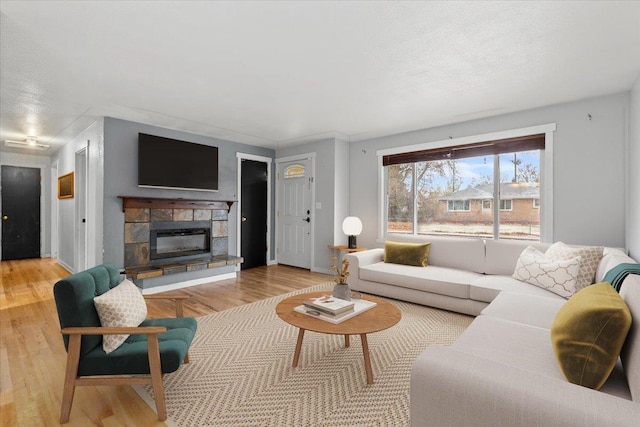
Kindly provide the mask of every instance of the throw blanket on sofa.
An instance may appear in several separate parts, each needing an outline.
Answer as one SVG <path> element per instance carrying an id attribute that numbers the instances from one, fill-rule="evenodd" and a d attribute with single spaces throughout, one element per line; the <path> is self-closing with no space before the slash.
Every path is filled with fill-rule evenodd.
<path id="1" fill-rule="evenodd" d="M 636 274 L 640 275 L 640 264 L 634 263 L 621 263 L 607 272 L 602 280 L 609 283 L 613 286 L 615 290 L 619 292 L 622 283 L 629 274 Z"/>

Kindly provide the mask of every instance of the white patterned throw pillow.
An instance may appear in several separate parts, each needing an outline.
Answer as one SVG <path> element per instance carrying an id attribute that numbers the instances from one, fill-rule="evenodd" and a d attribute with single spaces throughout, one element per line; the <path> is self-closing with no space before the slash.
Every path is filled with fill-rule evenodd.
<path id="1" fill-rule="evenodd" d="M 144 299 L 138 287 L 126 278 L 123 282 L 101 295 L 94 298 L 94 304 L 103 327 L 137 327 L 147 318 L 147 307 Z M 129 337 L 128 333 L 123 335 L 103 335 L 103 350 L 108 354 L 118 348 Z"/>
<path id="2" fill-rule="evenodd" d="M 561 260 L 557 261 L 550 258 L 530 245 L 521 252 L 512 278 L 546 289 L 563 297 L 568 298 L 574 294 L 576 290 L 576 286 L 581 260 L 580 256 L 567 260 Z"/>
<path id="3" fill-rule="evenodd" d="M 571 259 L 580 256 L 581 262 L 576 287 L 576 291 L 580 290 L 594 283 L 595 274 L 603 255 L 604 247 L 600 246 L 588 247 L 571 247 L 561 242 L 556 242 L 547 249 L 545 255 L 550 258 L 557 261 Z"/>

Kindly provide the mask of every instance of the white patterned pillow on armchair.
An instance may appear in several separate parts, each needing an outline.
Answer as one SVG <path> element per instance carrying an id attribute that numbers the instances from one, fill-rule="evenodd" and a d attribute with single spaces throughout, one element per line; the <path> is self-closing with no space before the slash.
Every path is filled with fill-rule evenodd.
<path id="1" fill-rule="evenodd" d="M 146 319 L 147 313 L 147 309 L 145 301 L 138 287 L 126 278 L 123 282 L 101 295 L 94 298 L 94 304 L 103 327 L 137 327 Z M 125 342 L 129 335 L 103 335 L 103 349 L 107 354 L 112 352 Z"/>
<path id="2" fill-rule="evenodd" d="M 543 253 L 531 246 L 527 246 L 521 254 L 517 262 L 515 270 L 513 274 L 513 278 L 542 288 L 557 294 L 567 299 L 574 294 L 576 290 L 577 279 L 581 262 L 580 256 L 565 260 L 554 260 L 548 257 Z"/>

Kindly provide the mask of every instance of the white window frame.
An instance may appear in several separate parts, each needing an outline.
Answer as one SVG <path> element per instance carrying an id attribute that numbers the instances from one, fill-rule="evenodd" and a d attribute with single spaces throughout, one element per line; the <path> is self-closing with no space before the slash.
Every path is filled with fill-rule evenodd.
<path id="1" fill-rule="evenodd" d="M 492 199 L 482 199 L 481 202 L 482 210 L 485 211 L 490 211 L 492 208 Z M 487 207 L 485 207 L 485 202 L 488 202 L 489 204 L 489 206 Z"/>
<path id="2" fill-rule="evenodd" d="M 512 211 L 513 209 L 513 200 L 511 199 L 500 199 L 500 211 Z M 506 204 L 506 202 L 509 202 L 509 207 L 507 208 L 503 208 L 503 203 Z"/>
<path id="3" fill-rule="evenodd" d="M 534 209 L 539 209 L 540 207 L 540 199 L 538 198 L 533 198 L 532 204 Z"/>
<path id="4" fill-rule="evenodd" d="M 450 212 L 469 212 L 470 210 L 470 201 L 468 200 L 462 200 L 458 199 L 460 200 L 448 200 L 447 203 L 447 211 Z M 451 209 L 449 204 L 453 202 L 455 205 L 455 202 L 462 202 L 464 206 L 466 203 L 466 209 Z"/>
<path id="5" fill-rule="evenodd" d="M 385 211 L 386 199 L 386 183 L 385 168 L 382 163 L 383 156 L 416 151 L 484 142 L 544 133 L 545 137 L 545 148 L 540 155 L 540 169 L 541 173 L 540 192 L 541 207 L 540 214 L 540 242 L 553 242 L 553 159 L 554 133 L 556 129 L 556 122 L 541 125 L 500 131 L 495 132 L 443 140 L 379 150 L 376 153 L 378 160 L 378 208 L 377 242 L 382 244 L 386 238 L 386 224 L 387 220 Z"/>

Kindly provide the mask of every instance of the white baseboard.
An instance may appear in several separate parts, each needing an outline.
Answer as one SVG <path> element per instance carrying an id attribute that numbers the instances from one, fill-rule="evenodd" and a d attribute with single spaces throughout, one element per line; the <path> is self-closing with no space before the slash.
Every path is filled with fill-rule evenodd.
<path id="1" fill-rule="evenodd" d="M 267 261 L 267 266 L 276 265 L 278 264 L 276 260 L 274 259 L 270 260 Z"/>
<path id="2" fill-rule="evenodd" d="M 66 264 L 66 263 L 62 261 L 58 258 L 57 260 L 58 264 L 59 264 L 68 271 L 73 274 L 74 273 L 75 273 L 74 269 L 70 266 Z"/>
<path id="3" fill-rule="evenodd" d="M 237 276 L 236 272 L 230 272 L 232 273 L 227 273 L 213 276 L 196 279 L 165 285 L 150 288 L 142 290 L 142 294 L 147 295 L 170 291 L 198 285 L 236 278 Z"/>

